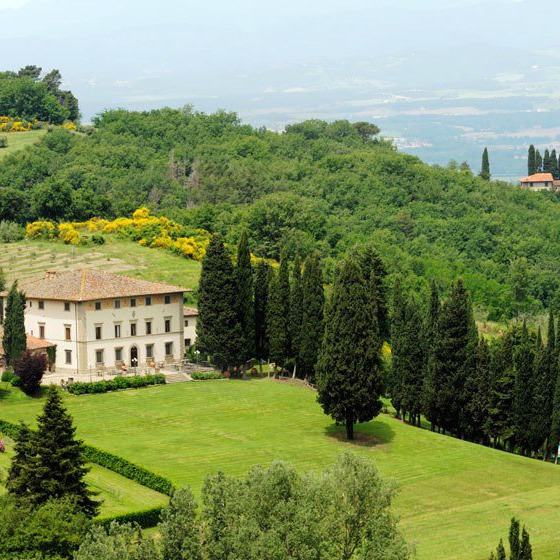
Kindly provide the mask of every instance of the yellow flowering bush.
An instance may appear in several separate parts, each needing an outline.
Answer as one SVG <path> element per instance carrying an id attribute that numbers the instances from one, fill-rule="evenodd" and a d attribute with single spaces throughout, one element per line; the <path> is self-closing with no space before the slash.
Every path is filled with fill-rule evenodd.
<path id="1" fill-rule="evenodd" d="M 47 221 L 35 221 L 37 222 L 28 223 L 26 227 L 26 237 L 30 239 L 45 239 L 49 240 L 54 238 L 56 234 L 56 229 L 55 225 L 51 222 Z"/>
<path id="2" fill-rule="evenodd" d="M 73 224 L 67 223 L 63 223 L 58 225 L 58 238 L 62 240 L 66 244 L 70 244 L 75 245 L 79 244 L 80 240 L 80 233 L 74 228 Z"/>
<path id="3" fill-rule="evenodd" d="M 74 122 L 68 121 L 70 122 L 66 122 L 61 126 L 64 128 L 71 131 L 75 131 L 77 130 L 77 126 Z"/>
<path id="4" fill-rule="evenodd" d="M 5 116 L 0 116 L 0 132 L 25 132 L 31 130 L 32 128 L 32 123 L 24 119 L 17 117 L 18 118 L 13 118 Z M 33 125 L 36 125 L 37 121 L 33 121 Z"/>

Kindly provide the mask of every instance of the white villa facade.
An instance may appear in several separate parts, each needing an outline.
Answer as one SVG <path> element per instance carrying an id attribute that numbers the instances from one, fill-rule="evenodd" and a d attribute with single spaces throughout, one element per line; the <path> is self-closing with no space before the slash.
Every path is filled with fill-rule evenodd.
<path id="1" fill-rule="evenodd" d="M 556 190 L 558 186 L 551 173 L 537 173 L 520 179 L 520 186 L 527 189 L 535 191 L 548 190 Z"/>
<path id="2" fill-rule="evenodd" d="M 194 308 L 186 307 L 184 309 L 184 343 L 186 349 L 195 344 L 196 340 L 196 329 L 198 314 L 198 310 Z"/>
<path id="3" fill-rule="evenodd" d="M 27 334 L 56 345 L 56 371 L 67 373 L 85 373 L 91 371 L 117 369 L 127 366 L 152 367 L 160 363 L 182 359 L 184 354 L 184 331 L 183 288 L 129 277 L 96 270 L 80 270 L 67 273 L 48 272 L 46 278 L 29 283 L 23 287 L 27 302 L 25 313 L 25 325 Z"/>

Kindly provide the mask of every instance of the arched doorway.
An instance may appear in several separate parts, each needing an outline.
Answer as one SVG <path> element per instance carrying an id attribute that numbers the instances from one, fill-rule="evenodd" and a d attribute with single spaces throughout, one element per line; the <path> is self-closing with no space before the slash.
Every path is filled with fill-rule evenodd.
<path id="1" fill-rule="evenodd" d="M 138 365 L 138 350 L 137 346 L 132 346 L 130 350 L 130 366 L 135 367 L 139 366 Z"/>

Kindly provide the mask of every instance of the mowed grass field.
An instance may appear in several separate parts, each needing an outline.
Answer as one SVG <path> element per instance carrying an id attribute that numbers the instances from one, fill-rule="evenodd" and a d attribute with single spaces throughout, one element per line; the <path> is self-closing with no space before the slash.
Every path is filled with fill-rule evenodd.
<path id="1" fill-rule="evenodd" d="M 241 475 L 253 464 L 267 464 L 274 459 L 283 459 L 294 463 L 299 469 L 315 469 L 327 464 L 345 448 L 370 457 L 385 476 L 395 479 L 401 484 L 395 507 L 401 517 L 401 525 L 409 541 L 416 544 L 419 559 L 486 559 L 501 537 L 506 536 L 511 516 L 518 516 L 529 528 L 536 559 L 556 559 L 560 550 L 560 467 L 504 453 L 408 426 L 388 415 L 382 415 L 373 421 L 358 427 L 359 443 L 353 444 L 342 441 L 342 430 L 323 414 L 310 389 L 288 383 L 264 379 L 247 381 L 215 381 L 179 384 L 82 397 L 65 396 L 65 401 L 78 427 L 78 434 L 89 443 L 125 457 L 169 478 L 179 485 L 188 484 L 198 493 L 207 474 L 221 469 L 230 474 Z M 0 419 L 32 421 L 42 404 L 39 400 L 26 397 L 11 388 L 0 397 Z"/>
<path id="2" fill-rule="evenodd" d="M 46 129 L 34 130 L 28 132 L 6 133 L 0 133 L 0 135 L 8 138 L 8 147 L 0 149 L 0 161 L 8 155 L 26 147 L 34 144 L 38 142 L 42 136 L 46 134 Z"/>
<path id="3" fill-rule="evenodd" d="M 167 497 L 132 481 L 98 465 L 90 465 L 91 469 L 86 478 L 89 487 L 98 494 L 96 499 L 103 502 L 100 513 L 100 517 L 108 517 L 149 508 L 160 505 L 166 505 L 168 501 Z M 5 453 L 0 454 L 0 494 L 5 491 L 4 483 L 6 479 L 13 450 L 13 442 L 6 437 L 7 449 Z"/>
<path id="4" fill-rule="evenodd" d="M 146 248 L 132 241 L 119 239 L 114 235 L 107 235 L 105 245 L 88 247 L 72 246 L 57 242 L 26 240 L 15 243 L 0 244 L 0 265 L 6 273 L 8 284 L 17 279 L 22 287 L 29 281 L 44 277 L 46 270 L 55 270 L 60 273 L 83 268 L 93 268 L 130 275 L 139 278 L 168 283 L 189 289 L 195 289 L 198 285 L 201 263 L 157 249 Z"/>

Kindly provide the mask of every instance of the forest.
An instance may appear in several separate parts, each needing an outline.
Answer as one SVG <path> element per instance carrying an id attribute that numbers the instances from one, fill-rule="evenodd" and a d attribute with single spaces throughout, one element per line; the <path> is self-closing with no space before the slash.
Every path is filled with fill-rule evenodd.
<path id="1" fill-rule="evenodd" d="M 250 249 L 256 256 L 278 259 L 283 246 L 291 258 L 317 250 L 323 258 L 327 282 L 333 281 L 335 262 L 359 243 L 373 244 L 387 265 L 389 286 L 398 274 L 407 280 L 405 288 L 426 296 L 432 278 L 446 294 L 455 278 L 462 277 L 473 298 L 477 310 L 490 319 L 501 320 L 540 313 L 558 304 L 560 252 L 560 207 L 556 193 L 532 193 L 502 182 L 482 180 L 466 166 L 430 167 L 415 157 L 399 153 L 374 124 L 312 120 L 291 125 L 281 134 L 243 124 L 236 114 L 222 111 L 207 115 L 187 107 L 139 112 L 109 110 L 95 118 L 92 127 L 81 127 L 78 133 L 55 128 L 39 144 L 6 157 L 0 170 L 0 219 L 24 223 L 43 218 L 58 221 L 129 215 L 141 204 L 184 225 L 221 234 L 227 244 L 236 245 L 244 229 L 248 231 Z"/>

